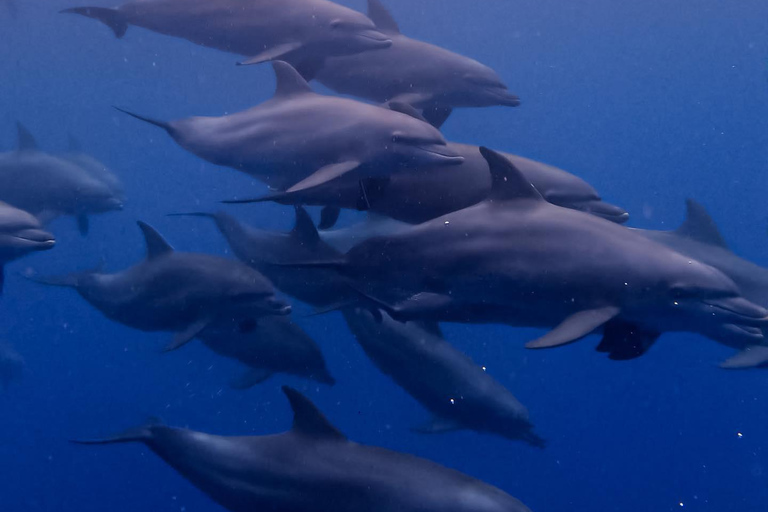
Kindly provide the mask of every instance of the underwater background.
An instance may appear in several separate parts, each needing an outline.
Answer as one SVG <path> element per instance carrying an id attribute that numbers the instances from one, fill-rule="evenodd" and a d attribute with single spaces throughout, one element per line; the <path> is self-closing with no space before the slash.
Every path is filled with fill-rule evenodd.
<path id="1" fill-rule="evenodd" d="M 210 221 L 165 216 L 170 212 L 213 211 L 228 197 L 260 195 L 266 188 L 244 174 L 205 163 L 173 144 L 167 135 L 111 109 L 112 104 L 163 119 L 236 112 L 271 97 L 275 82 L 269 65 L 235 68 L 237 57 L 133 27 L 122 41 L 94 22 L 57 13 L 82 2 L 26 0 L 15 17 L 0 13 L 0 145 L 5 152 L 15 147 L 15 120 L 23 121 L 46 151 L 65 150 L 69 132 L 81 141 L 84 149 L 114 169 L 124 183 L 127 201 L 123 212 L 94 217 L 88 238 L 81 238 L 71 218 L 56 220 L 57 248 L 10 265 L 0 308 L 0 338 L 13 344 L 28 362 L 25 379 L 0 397 L 0 510 L 74 512 L 201 511 L 223 510 L 141 445 L 96 450 L 70 445 L 68 439 L 115 432 L 157 415 L 166 423 L 214 433 L 242 435 L 276 433 L 290 426 L 291 414 L 279 386 L 287 383 L 306 393 L 350 439 L 419 455 L 460 470 L 504 489 L 537 511 L 768 511 L 768 394 L 765 371 L 727 372 L 716 366 L 731 350 L 693 334 L 668 334 L 645 357 L 618 363 L 593 354 L 596 339 L 549 351 L 526 351 L 522 345 L 538 331 L 494 326 L 445 325 L 446 339 L 484 366 L 528 407 L 537 432 L 549 442 L 545 450 L 470 431 L 427 436 L 409 431 L 430 415 L 369 362 L 337 313 L 305 318 L 312 311 L 294 301 L 294 318 L 319 343 L 337 383 L 333 388 L 281 374 L 243 393 L 226 386 L 238 364 L 216 356 L 197 342 L 169 355 L 159 353 L 168 333 L 142 333 L 109 321 L 70 290 L 43 288 L 19 276 L 27 267 L 53 275 L 93 267 L 104 261 L 108 270 L 122 269 L 141 258 L 145 249 L 135 220 L 149 221 L 179 250 L 228 254 L 226 244 Z M 447 139 L 510 151 L 558 166 L 585 178 L 607 200 L 629 210 L 631 227 L 671 229 L 681 223 L 688 196 L 706 205 L 734 251 L 760 264 L 768 265 L 768 2 L 723 0 L 618 2 L 610 0 L 387 0 L 404 33 L 483 61 L 495 70 L 523 101 L 522 107 L 457 110 L 442 129 Z M 294 216 L 290 207 L 259 203 L 225 208 L 247 222 L 263 228 L 290 229 Z M 364 11 L 363 2 L 339 2 Z"/>

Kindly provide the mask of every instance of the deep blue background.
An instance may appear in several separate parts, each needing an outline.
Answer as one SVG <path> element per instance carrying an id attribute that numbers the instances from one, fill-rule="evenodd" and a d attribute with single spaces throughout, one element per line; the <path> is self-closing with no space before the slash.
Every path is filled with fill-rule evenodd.
<path id="1" fill-rule="evenodd" d="M 447 338 L 484 365 L 528 406 L 539 433 L 551 442 L 545 452 L 475 432 L 422 437 L 407 430 L 428 417 L 419 406 L 372 367 L 336 315 L 299 320 L 321 345 L 339 385 L 331 389 L 282 376 L 244 393 L 225 386 L 236 366 L 194 344 L 174 354 L 157 353 L 168 335 L 145 335 L 107 321 L 71 291 L 39 287 L 16 276 L 27 266 L 49 274 L 89 267 L 105 259 L 110 269 L 119 269 L 142 257 L 143 245 L 134 220 L 143 219 L 158 227 L 177 248 L 222 253 L 227 247 L 205 220 L 164 217 L 169 212 L 216 208 L 217 201 L 259 186 L 235 171 L 211 166 L 180 150 L 164 133 L 111 110 L 113 104 L 161 118 L 234 112 L 269 98 L 274 83 L 269 66 L 235 68 L 236 57 L 131 27 L 122 41 L 94 20 L 56 14 L 78 1 L 26 0 L 14 21 L 0 9 L 0 147 L 13 148 L 15 119 L 25 122 L 47 150 L 63 150 L 68 131 L 79 137 L 87 149 L 116 169 L 124 181 L 129 201 L 125 212 L 93 218 L 91 236 L 80 239 L 70 218 L 53 226 L 60 243 L 53 252 L 35 255 L 11 266 L 0 308 L 0 335 L 25 355 L 29 368 L 25 381 L 0 398 L 0 510 L 73 512 L 212 511 L 220 509 L 140 445 L 98 448 L 74 447 L 66 439 L 115 432 L 155 414 L 169 423 L 217 433 L 270 433 L 286 429 L 291 415 L 278 387 L 287 382 L 308 393 L 336 424 L 353 439 L 429 457 L 502 487 L 537 511 L 656 511 L 681 510 L 751 512 L 768 510 L 768 394 L 765 371 L 727 372 L 715 367 L 730 351 L 694 335 L 667 335 L 646 357 L 627 363 L 612 362 L 593 351 L 595 339 L 547 352 L 526 352 L 521 345 L 534 332 L 490 327 L 447 327 Z M 748 257 L 768 265 L 766 176 L 768 149 L 768 4 L 763 0 L 723 0 L 618 2 L 614 0 L 387 0 L 404 33 L 477 58 L 495 68 L 525 103 L 518 109 L 459 110 L 444 127 L 447 138 L 518 152 L 574 171 L 595 185 L 605 198 L 630 210 L 635 227 L 670 228 L 681 222 L 684 197 L 696 197 L 712 211 L 733 248 Z M 261 227 L 287 228 L 293 218 L 290 208 L 262 205 L 231 209 Z"/>

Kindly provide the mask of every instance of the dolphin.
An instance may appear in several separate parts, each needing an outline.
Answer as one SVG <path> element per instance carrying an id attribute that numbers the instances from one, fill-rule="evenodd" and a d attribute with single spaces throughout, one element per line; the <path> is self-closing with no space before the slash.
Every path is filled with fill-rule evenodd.
<path id="1" fill-rule="evenodd" d="M 292 430 L 279 434 L 242 437 L 225 437 L 156 424 L 145 425 L 102 440 L 74 441 L 79 444 L 103 444 L 141 442 L 213 500 L 231 512 L 252 512 L 258 510 L 305 512 L 359 512 L 366 509 L 375 512 L 531 512 L 523 503 L 497 488 L 454 470 L 422 458 L 382 448 L 362 445 L 349 440 L 305 397 L 292 388 L 282 387 L 294 413 Z"/>
<path id="2" fill-rule="evenodd" d="M 0 390 L 7 390 L 12 382 L 20 380 L 23 375 L 25 367 L 25 362 L 23 357 L 10 345 L 0 341 Z"/>
<path id="3" fill-rule="evenodd" d="M 48 250 L 53 248 L 55 244 L 54 235 L 44 230 L 38 219 L 27 212 L 11 206 L 5 203 L 0 202 L 0 293 L 2 292 L 4 277 L 4 268 L 6 264 L 32 252 Z"/>
<path id="4" fill-rule="evenodd" d="M 69 138 L 69 146 L 67 152 L 62 157 L 72 163 L 80 167 L 94 179 L 106 185 L 113 193 L 118 200 L 124 202 L 124 188 L 122 183 L 116 174 L 104 164 L 88 153 L 85 152 L 79 142 L 70 133 Z"/>
<path id="5" fill-rule="evenodd" d="M 214 323 L 198 335 L 204 345 L 219 355 L 236 360 L 247 366 L 247 371 L 230 383 L 234 389 L 246 389 L 263 382 L 276 373 L 284 373 L 308 378 L 324 384 L 332 385 L 336 383 L 326 367 L 325 361 L 319 347 L 300 327 L 284 316 L 270 316 L 260 319 L 252 330 L 244 332 L 239 323 L 227 320 Z"/>
<path id="6" fill-rule="evenodd" d="M 355 246 L 371 238 L 391 236 L 410 230 L 411 225 L 394 219 L 369 212 L 365 220 L 343 227 L 327 230 L 319 231 L 320 238 L 326 243 L 331 246 L 340 253 L 345 253 L 351 250 Z"/>
<path id="7" fill-rule="evenodd" d="M 45 223 L 60 215 L 70 215 L 76 217 L 80 232 L 85 235 L 88 231 L 89 215 L 119 210 L 123 207 L 122 200 L 104 183 L 94 178 L 81 167 L 69 161 L 40 151 L 34 138 L 24 126 L 17 122 L 19 143 L 16 151 L 0 154 L 0 200 L 31 213 L 39 218 Z"/>
<path id="8" fill-rule="evenodd" d="M 680 227 L 671 231 L 664 231 L 633 229 L 633 231 L 649 239 L 662 244 L 680 253 L 716 268 L 733 280 L 745 298 L 764 307 L 768 307 L 768 269 L 762 267 L 740 257 L 729 249 L 715 222 L 707 212 L 703 205 L 689 198 L 686 202 L 686 218 Z M 738 368 L 758 366 L 768 366 L 768 347 L 754 346 L 726 361 L 721 366 L 728 368 Z"/>
<path id="9" fill-rule="evenodd" d="M 491 322 L 553 329 L 525 346 L 544 349 L 572 342 L 598 331 L 604 335 L 599 350 L 609 352 L 614 359 L 627 359 L 644 354 L 664 331 L 692 331 L 741 350 L 764 340 L 760 329 L 768 324 L 768 311 L 742 297 L 733 281 L 716 269 L 652 241 L 617 224 L 590 214 L 549 204 L 511 162 L 498 153 L 482 147 L 494 180 L 488 199 L 476 205 L 415 226 L 396 235 L 370 238 L 336 260 L 304 262 L 300 268 L 333 268 L 350 281 L 350 285 L 378 303 L 399 320 Z"/>
<path id="10" fill-rule="evenodd" d="M 142 331 L 175 331 L 174 340 L 166 347 L 166 351 L 174 350 L 192 340 L 214 323 L 223 319 L 235 319 L 244 331 L 253 330 L 262 317 L 273 315 L 288 315 L 291 307 L 275 297 L 274 288 L 265 277 L 244 264 L 212 255 L 176 252 L 150 225 L 140 221 L 138 224 L 145 238 L 147 253 L 143 261 L 120 272 L 109 274 L 98 271 L 86 271 L 58 277 L 31 277 L 35 281 L 46 285 L 72 287 L 89 303 L 111 320 Z"/>
<path id="11" fill-rule="evenodd" d="M 534 446 L 544 448 L 545 442 L 533 432 L 527 409 L 508 390 L 474 362 L 443 339 L 437 324 L 420 322 L 402 323 L 392 319 L 386 312 L 379 312 L 375 315 L 366 309 L 350 308 L 342 311 L 348 326 L 359 343 L 374 364 L 434 415 L 432 422 L 416 430 L 423 433 L 432 433 L 468 429 L 494 433 L 510 439 L 522 440 Z"/>
<path id="12" fill-rule="evenodd" d="M 296 225 L 290 232 L 284 233 L 257 229 L 246 225 L 227 213 L 219 212 L 213 214 L 205 213 L 181 214 L 212 218 L 218 229 L 225 238 L 236 257 L 265 275 L 282 292 L 301 301 L 316 307 L 322 308 L 346 302 L 358 296 L 337 273 L 326 269 L 303 269 L 291 268 L 284 265 L 311 259 L 331 259 L 339 257 L 340 253 L 331 246 L 322 241 L 310 216 L 303 208 L 296 207 Z"/>
<path id="13" fill-rule="evenodd" d="M 232 0 L 154 0 L 150 2 L 141 0 L 126 3 L 116 8 L 92 7 L 78 7 L 65 9 L 61 12 L 78 14 L 101 21 L 111 29 L 117 38 L 122 38 L 130 25 L 142 27 L 155 32 L 187 40 L 199 45 L 249 57 L 246 63 L 257 63 L 279 59 L 297 63 L 310 63 L 331 55 L 345 55 L 387 48 L 392 44 L 389 38 L 376 29 L 372 21 L 363 14 L 326 0 L 256 0 L 252 1 Z"/>
<path id="14" fill-rule="evenodd" d="M 275 192 L 260 198 L 230 200 L 225 203 L 240 203 L 273 201 L 284 204 L 299 204 L 323 206 L 329 208 L 362 209 L 412 224 L 420 223 L 473 205 L 487 198 L 491 190 L 491 173 L 477 146 L 450 142 L 448 148 L 465 159 L 460 165 L 422 168 L 406 173 L 399 173 L 384 177 L 372 178 L 361 181 L 342 178 L 324 186 L 297 192 Z M 513 163 L 536 188 L 546 200 L 554 204 L 591 213 L 621 224 L 629 218 L 628 213 L 623 209 L 603 201 L 595 189 L 579 177 L 553 166 L 508 153 L 501 153 Z"/>
<path id="15" fill-rule="evenodd" d="M 437 46 L 410 38 L 402 34 L 396 22 L 379 0 L 368 0 L 368 15 L 380 30 L 393 40 L 391 47 L 380 51 L 357 55 L 328 57 L 318 69 L 305 72 L 308 77 L 314 72 L 314 77 L 322 84 L 339 93 L 350 95 L 381 103 L 392 101 L 404 102 L 424 111 L 424 116 L 433 124 L 439 127 L 447 118 L 453 109 L 461 107 L 520 106 L 519 98 L 508 91 L 507 87 L 494 70 L 472 59 L 452 52 Z"/>
<path id="16" fill-rule="evenodd" d="M 450 150 L 439 131 L 425 122 L 401 112 L 362 103 L 348 99 L 321 95 L 313 92 L 305 80 L 286 62 L 277 61 L 272 63 L 277 79 L 276 93 L 273 98 L 248 110 L 221 117 L 194 117 L 165 123 L 131 114 L 135 117 L 165 129 L 181 147 L 212 163 L 243 171 L 263 181 L 274 189 L 295 191 L 315 187 L 343 176 L 353 176 L 357 179 L 421 167 L 460 164 L 464 159 Z"/>

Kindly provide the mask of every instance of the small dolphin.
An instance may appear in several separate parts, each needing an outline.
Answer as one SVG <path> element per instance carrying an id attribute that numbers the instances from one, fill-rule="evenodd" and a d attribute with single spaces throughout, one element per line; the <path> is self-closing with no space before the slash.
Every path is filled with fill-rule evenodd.
<path id="1" fill-rule="evenodd" d="M 26 211 L 40 218 L 44 224 L 60 215 L 71 215 L 76 217 L 81 234 L 86 234 L 88 230 L 88 216 L 123 209 L 122 200 L 106 185 L 93 177 L 81 167 L 65 159 L 53 156 L 40 151 L 34 138 L 24 126 L 17 122 L 19 142 L 17 151 L 0 154 L 0 200 Z"/>
<path id="2" fill-rule="evenodd" d="M 199 339 L 212 351 L 222 356 L 237 360 L 250 368 L 243 375 L 231 382 L 232 388 L 245 389 L 265 381 L 275 373 L 284 373 L 308 378 L 324 384 L 332 385 L 336 382 L 327 369 L 322 353 L 316 344 L 300 327 L 284 316 L 268 316 L 259 320 L 253 330 L 244 333 L 241 325 L 230 320 L 213 324 L 199 334 Z"/>
<path id="3" fill-rule="evenodd" d="M 148 224 L 139 222 L 147 247 L 146 260 L 113 275 L 95 271 L 87 271 L 60 277 L 35 277 L 30 279 L 43 284 L 75 288 L 83 298 L 112 320 L 141 331 L 174 331 L 176 336 L 166 350 L 173 350 L 192 340 L 217 321 L 232 319 L 239 322 L 244 331 L 252 330 L 263 316 L 289 314 L 291 307 L 275 297 L 273 285 L 260 274 L 242 263 L 210 255 L 177 252 Z"/>
<path id="4" fill-rule="evenodd" d="M 343 98 L 321 95 L 313 92 L 305 80 L 288 63 L 277 61 L 272 63 L 277 79 L 276 93 L 272 99 L 245 111 L 221 117 L 194 117 L 166 123 L 131 114 L 139 119 L 164 128 L 181 147 L 214 164 L 231 167 L 254 176 L 276 189 L 295 191 L 315 187 L 343 176 L 353 176 L 357 179 L 396 172 L 400 170 L 441 165 L 460 164 L 464 159 L 449 149 L 439 131 L 425 122 L 403 113 Z"/>
<path id="5" fill-rule="evenodd" d="M 503 386 L 469 358 L 444 340 L 437 324 L 417 322 L 400 323 L 384 312 L 377 312 L 378 317 L 365 309 L 343 309 L 344 317 L 352 333 L 374 364 L 435 416 L 431 423 L 416 430 L 423 433 L 431 433 L 468 429 L 494 433 L 510 439 L 522 440 L 534 446 L 544 448 L 545 442 L 533 432 L 527 409 Z"/>
<path id="6" fill-rule="evenodd" d="M 368 0 L 368 15 L 382 32 L 392 39 L 392 46 L 384 50 L 365 54 L 327 58 L 321 66 L 314 71 L 316 80 L 334 91 L 381 103 L 392 101 L 403 102 L 424 110 L 425 117 L 433 124 L 439 127 L 451 113 L 452 109 L 460 107 L 519 106 L 520 99 L 510 92 L 494 70 L 474 60 L 439 47 L 402 35 L 396 22 L 379 0 Z"/>
<path id="7" fill-rule="evenodd" d="M 20 380 L 23 375 L 25 367 L 25 363 L 24 359 L 13 347 L 6 343 L 0 342 L 0 389 L 7 390 L 12 382 Z"/>
<path id="8" fill-rule="evenodd" d="M 686 202 L 686 219 L 678 229 L 671 231 L 662 231 L 635 229 L 633 231 L 645 237 L 662 244 L 678 252 L 716 268 L 733 280 L 745 298 L 764 307 L 768 307 L 768 270 L 738 256 L 729 249 L 716 224 L 702 205 L 689 198 Z M 749 348 L 720 365 L 727 368 L 742 368 L 768 365 L 768 347 L 757 346 Z"/>
<path id="9" fill-rule="evenodd" d="M 75 441 L 80 444 L 102 444 L 142 442 L 173 468 L 216 502 L 231 512 L 278 511 L 305 512 L 359 512 L 363 511 L 384 512 L 531 512 L 520 501 L 495 487 L 425 459 L 377 447 L 370 447 L 350 441 L 305 397 L 292 388 L 282 387 L 294 412 L 293 428 L 281 434 L 243 437 L 225 437 L 154 424 L 132 429 L 111 438 L 93 441 Z"/>
<path id="10" fill-rule="evenodd" d="M 596 331 L 604 334 L 599 349 L 620 360 L 643 355 L 664 331 L 694 331 L 738 349 L 761 343 L 763 336 L 759 329 L 768 325 L 768 311 L 742 298 L 734 282 L 717 270 L 602 218 L 549 204 L 511 162 L 499 154 L 482 147 L 493 177 L 493 189 L 487 201 L 410 228 L 396 235 L 372 238 L 354 247 L 342 259 L 308 262 L 300 267 L 333 268 L 351 280 L 354 287 L 401 320 L 414 319 L 444 321 L 492 322 L 553 329 L 542 337 L 527 344 L 528 348 L 547 348 L 573 342 Z"/>
<path id="11" fill-rule="evenodd" d="M 52 234 L 44 230 L 38 219 L 29 213 L 11 206 L 5 203 L 0 202 L 0 293 L 2 292 L 4 277 L 4 266 L 8 263 L 20 258 L 29 253 L 39 251 L 48 250 L 54 247 L 55 240 Z"/>
<path id="12" fill-rule="evenodd" d="M 104 164 L 91 155 L 85 152 L 79 142 L 70 134 L 69 139 L 69 146 L 67 152 L 62 156 L 67 160 L 77 165 L 87 172 L 92 178 L 103 183 L 113 192 L 115 198 L 120 201 L 124 201 L 124 188 L 122 183 L 116 174 Z"/>
<path id="13" fill-rule="evenodd" d="M 276 192 L 257 199 L 242 199 L 224 202 L 239 203 L 273 201 L 285 204 L 299 204 L 323 206 L 328 208 L 363 209 L 409 223 L 416 224 L 471 206 L 487 198 L 491 190 L 491 173 L 477 146 L 448 142 L 448 148 L 464 158 L 464 162 L 459 165 L 422 168 L 405 173 L 399 173 L 384 177 L 366 179 L 361 182 L 355 179 L 339 179 L 320 187 L 297 192 Z M 516 155 L 501 153 L 515 165 L 536 188 L 546 200 L 554 204 L 591 213 L 621 224 L 629 218 L 628 213 L 621 208 L 602 201 L 597 191 L 582 179 L 561 169 Z"/>
<path id="14" fill-rule="evenodd" d="M 187 40 L 199 45 L 249 57 L 246 63 L 257 63 L 279 59 L 297 63 L 310 63 L 331 55 L 345 55 L 387 48 L 392 44 L 389 38 L 376 29 L 372 21 L 360 13 L 326 0 L 154 0 L 129 2 L 117 8 L 91 7 L 80 7 L 65 9 L 61 12 L 78 14 L 98 20 L 111 28 L 117 38 L 122 38 L 130 25 L 142 27 L 155 32 Z"/>
<path id="15" fill-rule="evenodd" d="M 278 289 L 290 296 L 318 308 L 346 302 L 353 296 L 357 297 L 356 293 L 347 286 L 345 280 L 336 273 L 327 269 L 301 269 L 286 267 L 290 263 L 312 259 L 328 259 L 337 258 L 340 253 L 321 240 L 313 221 L 306 211 L 299 207 L 296 211 L 296 222 L 294 228 L 288 233 L 261 230 L 245 225 L 230 215 L 223 212 L 186 214 L 211 218 L 227 241 L 236 257 L 265 275 Z"/>

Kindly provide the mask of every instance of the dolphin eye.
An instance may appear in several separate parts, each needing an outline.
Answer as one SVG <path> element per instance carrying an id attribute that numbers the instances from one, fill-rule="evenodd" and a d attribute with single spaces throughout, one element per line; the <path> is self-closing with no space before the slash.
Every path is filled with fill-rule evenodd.
<path id="1" fill-rule="evenodd" d="M 330 26 L 332 29 L 337 30 L 347 28 L 349 24 L 340 19 L 336 19 L 331 21 Z"/>

